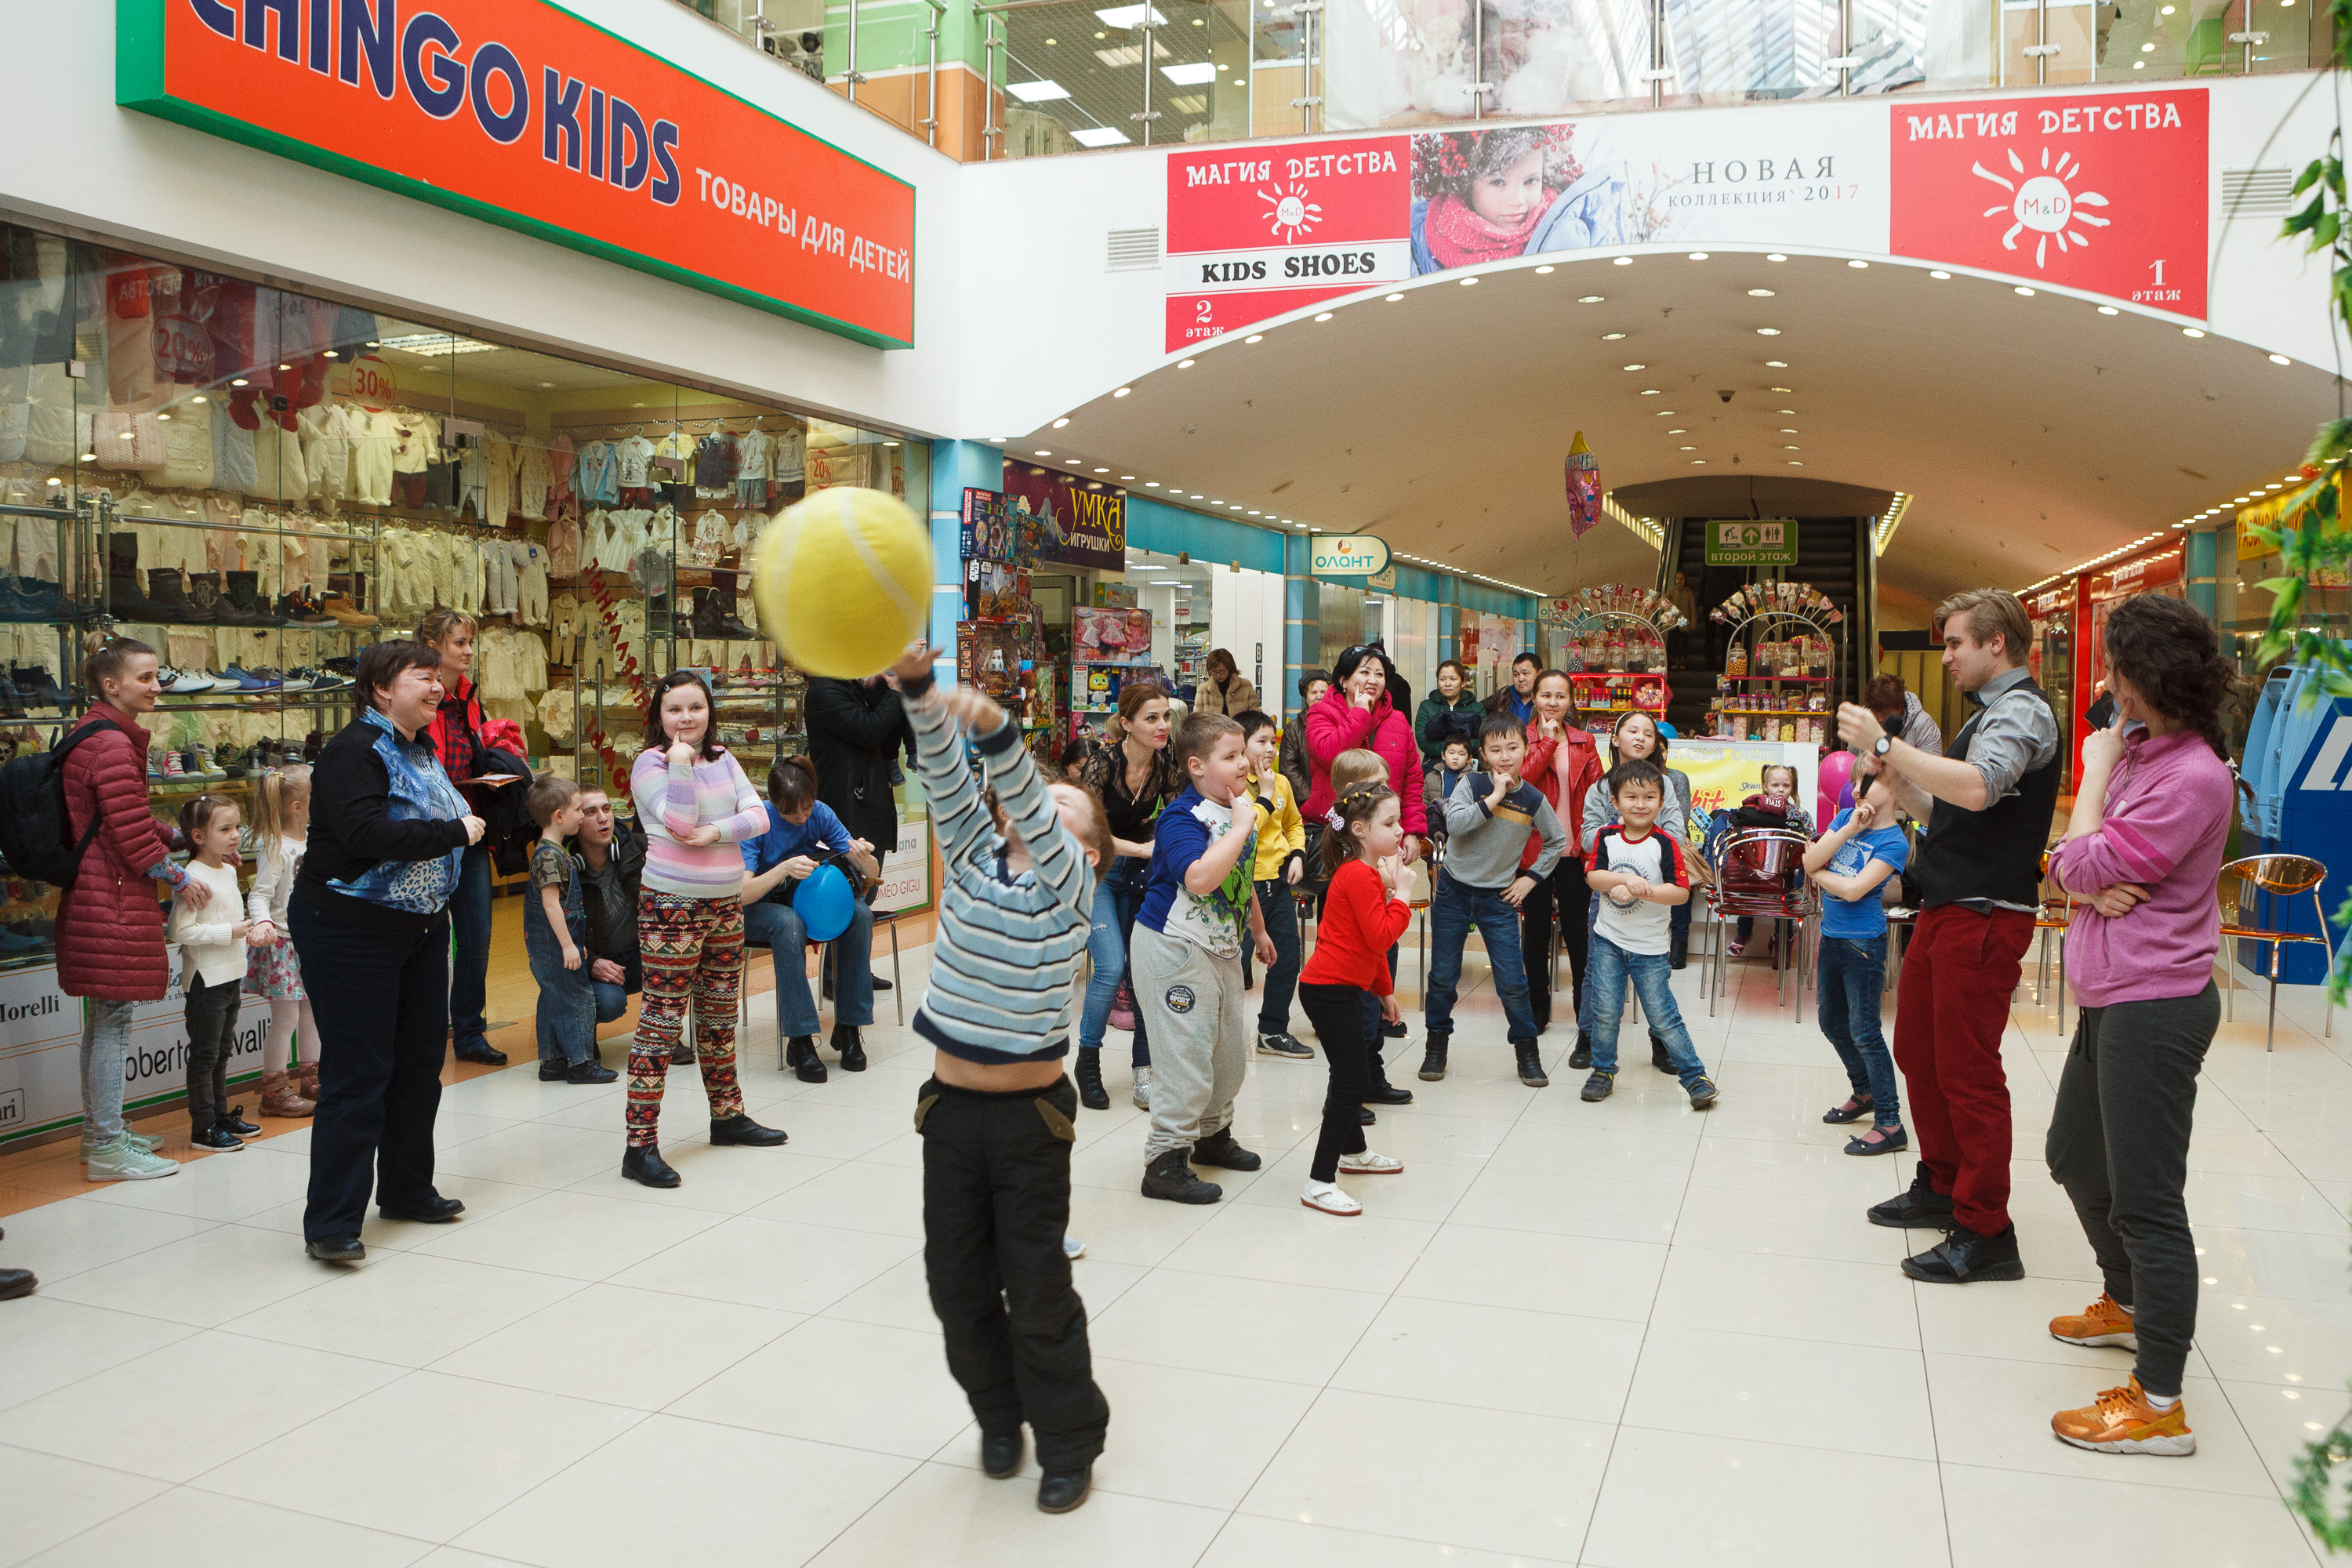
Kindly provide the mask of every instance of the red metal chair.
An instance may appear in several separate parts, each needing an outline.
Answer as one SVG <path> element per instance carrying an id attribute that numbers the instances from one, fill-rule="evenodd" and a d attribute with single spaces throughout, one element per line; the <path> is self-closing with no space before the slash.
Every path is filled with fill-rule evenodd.
<path id="1" fill-rule="evenodd" d="M 1709 906 L 1717 922 L 1742 917 L 1787 922 L 1791 942 L 1775 947 L 1776 995 L 1787 998 L 1787 979 L 1792 969 L 1798 977 L 1797 998 L 1801 1007 L 1807 979 L 1807 924 L 1816 910 L 1812 889 L 1802 869 L 1803 855 L 1811 841 L 1804 834 L 1784 828 L 1737 828 L 1717 840 L 1712 866 L 1716 886 L 1709 893 Z M 1709 1013 L 1727 980 L 1727 947 L 1718 928 L 1711 958 L 1716 975 Z"/>

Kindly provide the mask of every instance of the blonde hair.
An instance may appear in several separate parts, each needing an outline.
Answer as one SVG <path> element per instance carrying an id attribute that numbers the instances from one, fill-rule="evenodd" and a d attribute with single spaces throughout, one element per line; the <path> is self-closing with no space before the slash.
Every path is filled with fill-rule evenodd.
<path id="1" fill-rule="evenodd" d="M 474 631 L 478 630 L 478 622 L 475 616 L 461 611 L 436 605 L 426 613 L 419 624 L 415 640 L 436 647 L 457 630 Z"/>
<path id="2" fill-rule="evenodd" d="M 266 855 L 278 850 L 289 837 L 289 800 L 308 795 L 312 771 L 309 765 L 298 763 L 265 771 L 255 791 L 255 831 L 257 851 Z"/>
<path id="3" fill-rule="evenodd" d="M 1773 773 L 1784 773 L 1788 775 L 1791 795 L 1795 794 L 1800 783 L 1799 772 L 1792 764 L 1769 764 L 1762 768 L 1759 777 L 1759 789 L 1769 788 Z"/>
<path id="4" fill-rule="evenodd" d="M 1355 748 L 1341 752 L 1334 758 L 1329 770 L 1330 784 L 1335 793 L 1343 792 L 1357 784 L 1368 782 L 1389 783 L 1388 768 L 1377 752 L 1366 748 Z"/>

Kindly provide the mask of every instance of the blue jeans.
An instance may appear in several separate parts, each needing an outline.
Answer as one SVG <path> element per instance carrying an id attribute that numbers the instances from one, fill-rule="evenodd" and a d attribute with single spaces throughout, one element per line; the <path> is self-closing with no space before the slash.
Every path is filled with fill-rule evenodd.
<path id="1" fill-rule="evenodd" d="M 491 937 L 492 868 L 488 846 L 477 845 L 467 849 L 462 857 L 459 879 L 448 904 L 452 942 L 448 1006 L 452 1040 L 458 1050 L 486 1046 L 486 977 Z"/>
<path id="2" fill-rule="evenodd" d="M 806 932 L 801 915 L 790 905 L 763 901 L 744 906 L 746 945 L 771 947 L 780 1030 L 787 1037 L 816 1035 L 821 1023 L 805 970 Z M 870 955 L 873 924 L 872 910 L 856 900 L 850 925 L 835 940 L 836 1025 L 863 1028 L 874 1023 Z"/>
<path id="3" fill-rule="evenodd" d="M 85 997 L 82 1038 L 79 1058 L 86 1129 L 93 1143 L 103 1145 L 121 1138 L 126 1129 L 123 1115 L 127 1059 L 134 1002 Z"/>
<path id="4" fill-rule="evenodd" d="M 1883 933 L 1870 938 L 1822 937 L 1820 944 L 1818 985 L 1820 1026 L 1845 1068 L 1855 1098 L 1871 1098 L 1874 1124 L 1884 1129 L 1900 1125 L 1899 1086 L 1895 1066 L 1881 1030 L 1881 1002 L 1888 937 Z"/>
<path id="5" fill-rule="evenodd" d="M 1279 879 L 1255 883 L 1265 931 L 1276 947 L 1277 960 L 1265 972 L 1257 1026 L 1259 1034 L 1287 1033 L 1291 1008 L 1302 963 L 1300 935 L 1293 889 Z"/>
<path id="6" fill-rule="evenodd" d="M 633 952 L 625 959 L 617 961 L 624 971 L 625 980 L 617 984 L 598 980 L 593 982 L 596 1024 L 609 1023 L 620 1017 L 626 1008 L 628 996 L 643 989 L 641 956 Z"/>
<path id="7" fill-rule="evenodd" d="M 1588 1003 L 1590 1040 L 1594 1071 L 1614 1075 L 1617 1070 L 1617 1046 L 1628 978 L 1639 997 L 1654 1037 L 1662 1041 L 1677 1078 L 1686 1090 L 1694 1089 L 1706 1076 L 1706 1068 L 1696 1052 L 1671 990 L 1671 967 L 1668 954 L 1632 954 L 1595 930 L 1591 936 L 1588 963 Z"/>
<path id="8" fill-rule="evenodd" d="M 1120 984 L 1128 973 L 1128 949 L 1148 880 L 1149 861 L 1123 857 L 1116 861 L 1111 872 L 1097 881 L 1088 945 L 1092 970 L 1081 1018 L 1079 1043 L 1081 1048 L 1099 1049 Z M 1149 1067 L 1150 1059 L 1145 1023 L 1139 1007 L 1132 1039 L 1133 1066 Z"/>
<path id="9" fill-rule="evenodd" d="M 1451 1035 L 1452 1016 L 1467 935 L 1474 924 L 1484 939 L 1496 988 L 1505 1008 L 1508 1038 L 1513 1045 L 1535 1043 L 1538 1035 L 1520 952 L 1518 910 L 1503 900 L 1501 890 L 1468 888 L 1441 871 L 1430 910 L 1433 948 L 1425 1003 L 1425 1025 L 1430 1036 Z"/>
<path id="10" fill-rule="evenodd" d="M 563 962 L 562 944 L 550 924 L 538 888 L 524 893 L 523 934 L 530 968 L 539 987 L 536 1018 L 537 1054 L 541 1062 L 561 1061 L 570 1066 L 585 1065 L 595 1058 L 596 996 L 587 954 L 581 945 L 585 920 L 567 910 L 572 946 L 582 952 L 580 968 L 569 969 Z M 580 894 L 576 879 L 571 888 L 572 909 L 576 910 Z"/>

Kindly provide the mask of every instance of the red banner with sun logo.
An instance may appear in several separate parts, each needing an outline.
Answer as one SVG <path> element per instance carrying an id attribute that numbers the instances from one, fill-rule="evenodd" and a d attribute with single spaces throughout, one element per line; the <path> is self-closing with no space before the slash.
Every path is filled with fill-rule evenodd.
<path id="1" fill-rule="evenodd" d="M 1289 144 L 1258 150 L 1227 148 L 1170 156 L 1164 268 L 1167 291 L 1167 350 L 1171 353 L 1318 301 L 1404 279 L 1411 275 L 1409 137 L 1392 136 Z"/>
<path id="2" fill-rule="evenodd" d="M 2102 294 L 2197 319 L 2207 312 L 2208 93 L 2195 89 L 2065 95 L 1891 106 L 1891 254 L 1955 263 Z"/>

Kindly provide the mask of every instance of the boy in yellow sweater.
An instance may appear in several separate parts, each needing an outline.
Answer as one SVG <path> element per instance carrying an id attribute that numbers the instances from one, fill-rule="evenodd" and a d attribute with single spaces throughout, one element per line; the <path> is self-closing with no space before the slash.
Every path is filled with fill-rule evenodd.
<path id="1" fill-rule="evenodd" d="M 1286 1032 L 1302 960 L 1300 934 L 1293 889 L 1304 875 L 1305 827 L 1289 782 L 1276 765 L 1280 734 L 1276 720 L 1263 711 L 1252 710 L 1234 716 L 1242 728 L 1252 771 L 1246 785 L 1259 816 L 1256 858 L 1253 877 L 1266 931 L 1278 955 L 1267 971 L 1255 1036 L 1258 1053 L 1312 1061 L 1314 1051 Z"/>

